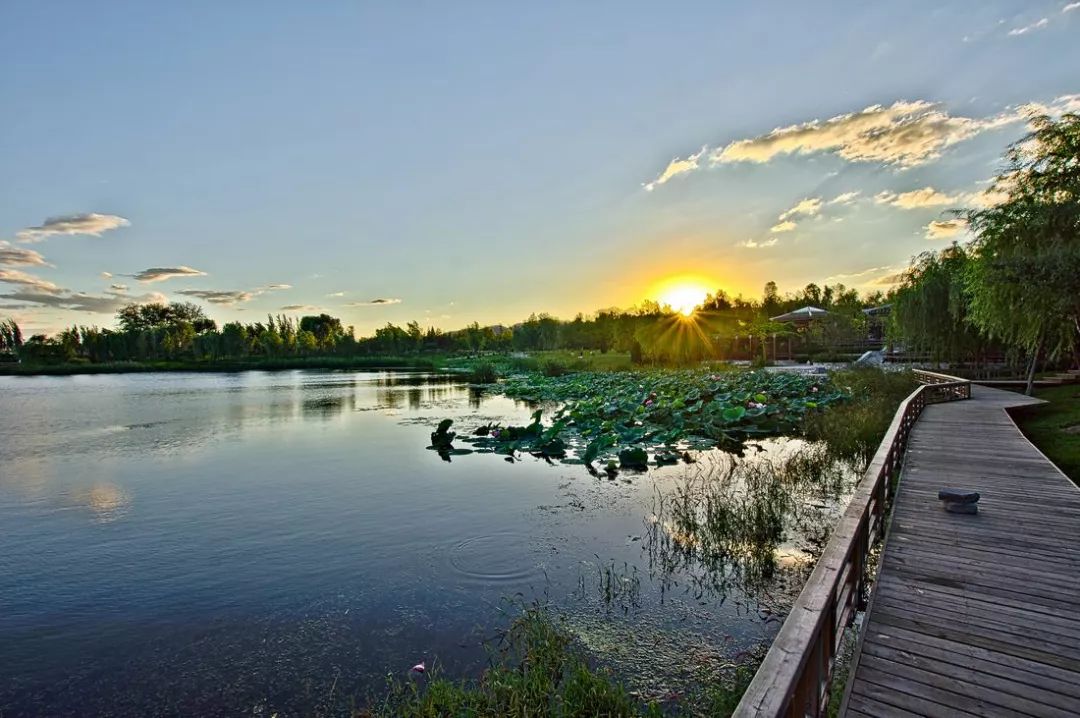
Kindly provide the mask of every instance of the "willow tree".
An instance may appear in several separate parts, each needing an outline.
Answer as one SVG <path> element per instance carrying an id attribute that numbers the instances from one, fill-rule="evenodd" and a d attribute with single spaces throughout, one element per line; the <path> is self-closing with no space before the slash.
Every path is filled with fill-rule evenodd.
<path id="1" fill-rule="evenodd" d="M 1080 330 L 1080 114 L 1066 114 L 1057 120 L 1043 115 L 1032 119 L 1032 132 L 1020 142 L 1011 146 L 1005 156 L 1006 166 L 996 179 L 992 189 L 1006 197 L 1000 204 L 967 212 L 966 219 L 975 236 L 964 282 L 970 297 L 970 320 L 986 334 L 1029 354 L 1027 393 L 1031 393 L 1035 370 L 1040 354 L 1052 361 L 1076 352 Z"/>
<path id="2" fill-rule="evenodd" d="M 956 243 L 940 252 L 926 252 L 916 257 L 904 274 L 894 296 L 889 331 L 892 338 L 902 341 L 907 347 L 928 354 L 936 361 L 963 361 L 978 356 L 986 344 L 976 328 L 969 323 L 970 300 L 965 288 L 965 276 L 972 260 L 967 251 Z"/>
<path id="3" fill-rule="evenodd" d="M 23 343 L 23 338 L 20 328 L 13 318 L 12 319 L 0 320 L 0 354 L 17 354 Z"/>

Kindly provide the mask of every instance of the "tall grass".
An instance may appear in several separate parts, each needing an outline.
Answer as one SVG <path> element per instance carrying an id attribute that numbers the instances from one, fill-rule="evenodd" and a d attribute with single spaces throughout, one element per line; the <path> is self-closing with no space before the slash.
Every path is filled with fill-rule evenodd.
<path id="1" fill-rule="evenodd" d="M 917 387 L 918 383 L 910 371 L 889 372 L 874 368 L 840 370 L 833 373 L 832 380 L 835 385 L 845 388 L 852 396 L 851 401 L 831 405 L 825 411 L 807 416 L 804 426 L 805 435 L 810 440 L 824 442 L 833 457 L 852 462 L 863 470 L 873 456 L 892 421 L 899 404 Z"/>

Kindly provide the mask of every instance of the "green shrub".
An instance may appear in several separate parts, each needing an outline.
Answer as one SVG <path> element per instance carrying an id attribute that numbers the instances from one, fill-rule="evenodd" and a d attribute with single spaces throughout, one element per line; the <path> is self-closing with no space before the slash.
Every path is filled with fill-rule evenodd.
<path id="1" fill-rule="evenodd" d="M 472 369 L 469 375 L 470 382 L 476 384 L 491 384 L 498 381 L 499 376 L 495 366 L 489 362 L 483 362 L 475 365 Z"/>

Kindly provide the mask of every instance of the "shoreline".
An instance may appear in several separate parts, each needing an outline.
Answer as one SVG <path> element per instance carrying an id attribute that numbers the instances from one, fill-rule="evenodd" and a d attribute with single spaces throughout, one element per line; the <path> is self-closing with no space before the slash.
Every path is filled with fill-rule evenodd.
<path id="1" fill-rule="evenodd" d="M 178 372 L 238 373 L 249 371 L 278 371 L 298 369 L 396 369 L 437 371 L 445 368 L 442 363 L 434 359 L 401 357 L 360 357 L 350 358 L 328 357 L 264 359 L 260 361 L 242 360 L 174 361 L 148 362 L 69 363 L 59 364 L 0 364 L 0 376 L 65 376 L 91 374 L 159 373 Z"/>

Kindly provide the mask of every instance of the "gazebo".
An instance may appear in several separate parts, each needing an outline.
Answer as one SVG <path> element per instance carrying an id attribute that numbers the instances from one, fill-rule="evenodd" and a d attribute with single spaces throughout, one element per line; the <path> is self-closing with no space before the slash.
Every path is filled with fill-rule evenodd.
<path id="1" fill-rule="evenodd" d="M 791 323 L 804 326 L 814 319 L 829 314 L 827 310 L 812 306 L 807 306 L 770 318 L 772 322 Z"/>

